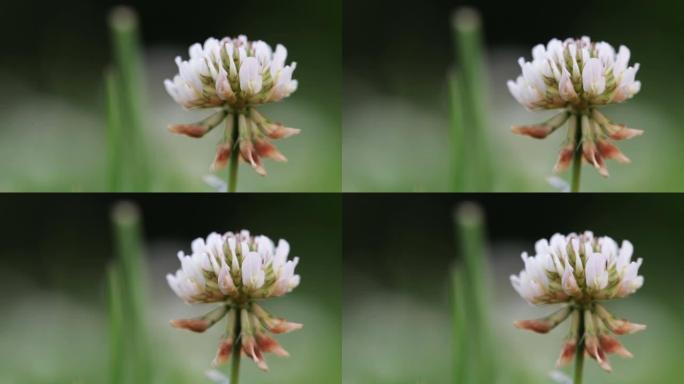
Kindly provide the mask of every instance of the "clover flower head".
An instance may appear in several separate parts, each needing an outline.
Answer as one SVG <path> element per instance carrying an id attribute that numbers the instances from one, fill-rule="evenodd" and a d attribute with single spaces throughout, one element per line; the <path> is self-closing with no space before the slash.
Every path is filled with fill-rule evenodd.
<path id="1" fill-rule="evenodd" d="M 546 46 L 539 44 L 532 49 L 532 61 L 526 61 L 522 57 L 518 61 L 523 73 L 514 81 L 508 81 L 507 85 L 511 93 L 519 103 L 531 110 L 564 108 L 570 106 L 581 108 L 623 102 L 632 97 L 641 90 L 641 84 L 635 77 L 640 65 L 629 66 L 630 50 L 622 44 L 617 51 L 607 42 L 593 42 L 586 36 L 579 39 L 567 39 L 563 41 L 552 39 Z"/>
<path id="2" fill-rule="evenodd" d="M 622 45 L 617 51 L 607 42 L 593 42 L 586 36 L 579 39 L 552 40 L 545 46 L 541 44 L 532 49 L 532 61 L 518 60 L 523 73 L 515 81 L 509 80 L 507 84 L 509 90 L 516 100 L 529 110 L 554 109 L 566 109 L 558 115 L 541 124 L 514 126 L 512 132 L 540 139 L 544 138 L 567 122 L 569 128 L 566 142 L 561 151 L 554 170 L 559 173 L 568 167 L 576 148 L 581 145 L 583 159 L 591 164 L 604 176 L 609 176 L 603 159 L 612 159 L 626 164 L 630 160 L 608 139 L 621 140 L 640 135 L 643 131 L 629 128 L 612 122 L 595 108 L 614 103 L 621 103 L 633 97 L 641 88 L 641 82 L 634 80 L 640 64 L 629 66 L 630 50 Z"/>
<path id="3" fill-rule="evenodd" d="M 609 332 L 619 335 L 645 330 L 645 326 L 615 318 L 599 301 L 626 297 L 637 291 L 644 284 L 644 277 L 638 274 L 643 259 L 632 260 L 633 246 L 629 241 L 624 240 L 620 246 L 610 237 L 595 237 L 592 232 L 587 231 L 581 234 L 572 233 L 568 235 L 555 234 L 549 239 L 541 239 L 535 245 L 535 256 L 522 252 L 524 270 L 510 278 L 514 289 L 529 303 L 534 305 L 561 304 L 561 309 L 545 318 L 515 322 L 516 327 L 542 333 L 546 333 L 568 318 L 572 319 L 570 331 L 557 364 L 561 366 L 571 361 L 576 350 L 581 322 L 586 352 L 599 363 L 603 369 L 610 371 L 611 367 L 605 355 L 612 353 L 628 358 L 632 355 Z"/>
<path id="4" fill-rule="evenodd" d="M 274 50 L 264 41 L 250 41 L 243 34 L 237 38 L 207 39 L 204 44 L 195 43 L 190 47 L 188 61 L 176 56 L 179 73 L 170 80 L 164 80 L 165 89 L 175 101 L 186 109 L 220 108 L 214 114 L 196 123 L 171 125 L 169 129 L 173 132 L 197 138 L 203 136 L 226 119 L 225 137 L 218 147 L 212 169 L 217 170 L 225 166 L 233 150 L 238 147 L 242 159 L 248 163 L 260 174 L 265 176 L 266 172 L 259 159 L 264 157 L 286 162 L 285 157 L 268 140 L 292 136 L 299 133 L 299 129 L 289 128 L 266 119 L 254 109 L 259 105 L 282 100 L 297 90 L 298 82 L 292 78 L 297 63 L 286 64 L 287 49 L 279 43 Z"/>
<path id="5" fill-rule="evenodd" d="M 219 307 L 199 318 L 172 320 L 171 325 L 197 332 L 203 332 L 223 318 L 227 317 L 227 333 L 221 343 L 213 364 L 217 365 L 227 361 L 236 340 L 240 340 L 242 351 L 256 362 L 260 368 L 266 370 L 267 366 L 263 357 L 263 352 L 271 352 L 285 357 L 288 353 L 273 339 L 265 333 L 283 333 L 301 328 L 301 324 L 293 323 L 273 316 L 255 302 L 263 299 L 286 295 L 300 284 L 300 276 L 294 273 L 299 259 L 287 260 L 290 248 L 287 241 L 281 239 L 276 246 L 267 236 L 251 236 L 247 230 L 236 233 L 229 232 L 223 235 L 212 233 L 206 238 L 195 239 L 191 244 L 192 254 L 186 255 L 182 250 L 177 254 L 182 266 L 177 272 L 166 276 L 169 285 L 176 295 L 188 303 L 222 303 Z M 236 322 L 240 323 L 240 335 L 234 332 Z"/>

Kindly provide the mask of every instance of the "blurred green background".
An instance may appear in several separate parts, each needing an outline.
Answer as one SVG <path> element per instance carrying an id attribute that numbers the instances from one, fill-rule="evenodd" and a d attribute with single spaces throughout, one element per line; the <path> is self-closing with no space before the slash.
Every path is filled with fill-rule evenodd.
<path id="1" fill-rule="evenodd" d="M 165 275 L 181 267 L 176 256 L 178 250 L 189 251 L 191 240 L 214 231 L 249 229 L 254 234 L 264 234 L 275 240 L 285 237 L 291 244 L 291 256 L 301 257 L 297 270 L 302 278 L 302 284 L 288 296 L 263 302 L 264 307 L 279 316 L 305 324 L 302 330 L 276 337 L 291 354 L 289 358 L 266 355 L 270 373 L 260 372 L 252 361 L 245 360 L 242 365 L 242 381 L 246 383 L 340 383 L 341 360 L 341 197 L 332 195 L 241 195 L 219 198 L 215 196 L 149 196 L 126 196 L 139 206 L 144 226 L 145 307 L 154 383 L 209 383 L 204 374 L 215 355 L 222 328 L 220 324 L 200 335 L 170 327 L 169 319 L 199 316 L 209 310 L 209 305 L 185 305 L 167 286 Z M 120 199 L 94 195 L 6 196 L 0 202 L 3 221 L 3 263 L 0 273 L 3 314 L 0 318 L 0 383 L 110 383 L 108 325 L 105 299 L 105 266 L 114 259 L 116 245 L 110 218 L 111 207 Z M 130 314 L 124 314 L 124 328 L 130 327 Z"/>
<path id="2" fill-rule="evenodd" d="M 606 306 L 619 316 L 649 326 L 645 332 L 620 337 L 621 342 L 636 356 L 630 360 L 611 356 L 612 374 L 603 373 L 594 360 L 586 360 L 585 383 L 680 383 L 684 310 L 680 280 L 684 259 L 678 245 L 683 230 L 684 198 L 673 195 L 629 195 L 599 194 L 574 196 L 562 195 L 468 195 L 456 196 L 427 194 L 357 195 L 344 196 L 343 359 L 344 382 L 349 384 L 364 383 L 462 383 L 452 378 L 456 369 L 477 370 L 477 366 L 457 367 L 460 357 L 453 352 L 462 340 L 453 342 L 450 271 L 456 263 L 464 263 L 460 239 L 454 239 L 453 210 L 465 201 L 475 201 L 483 210 L 486 223 L 485 235 L 486 263 L 490 272 L 485 275 L 489 334 L 493 381 L 486 382 L 525 384 L 545 384 L 554 382 L 548 377 L 554 366 L 569 325 L 565 323 L 545 336 L 513 328 L 512 321 L 546 316 L 554 307 L 532 307 L 519 296 L 510 285 L 509 276 L 523 269 L 520 253 L 533 251 L 535 241 L 555 234 L 591 230 L 598 235 L 607 235 L 619 242 L 627 238 L 635 245 L 634 257 L 645 259 L 639 273 L 645 277 L 645 285 L 630 298 L 608 302 Z M 468 335 L 477 337 L 470 323 Z M 477 339 L 475 343 L 489 342 Z"/>
<path id="3" fill-rule="evenodd" d="M 269 118 L 302 129 L 302 135 L 276 143 L 289 160 L 286 164 L 265 161 L 269 175 L 263 179 L 245 165 L 241 164 L 238 191 L 339 191 L 341 187 L 341 37 L 342 10 L 341 1 L 296 0 L 285 2 L 273 0 L 256 2 L 166 3 L 124 2 L 139 14 L 143 52 L 143 139 L 149 170 L 148 188 L 155 191 L 211 191 L 203 181 L 209 170 L 220 135 L 217 131 L 198 141 L 169 133 L 166 128 L 171 123 L 194 122 L 210 112 L 186 112 L 164 91 L 163 80 L 177 74 L 174 56 L 188 57 L 188 46 L 212 36 L 219 37 L 245 34 L 250 38 L 264 40 L 273 47 L 279 42 L 288 48 L 288 61 L 298 62 L 294 76 L 299 82 L 299 90 L 285 101 L 259 109 Z M 120 2 L 109 1 L 69 0 L 57 2 L 28 0 L 3 2 L 0 6 L 0 31 L 3 53 L 0 57 L 0 82 L 4 85 L 0 100 L 0 191 L 107 191 L 107 152 L 104 71 L 114 60 L 107 23 L 108 13 Z"/>
<path id="4" fill-rule="evenodd" d="M 508 92 L 506 82 L 522 73 L 516 59 L 522 56 L 529 60 L 533 46 L 551 39 L 589 35 L 592 39 L 607 41 L 614 46 L 627 45 L 632 51 L 631 62 L 642 63 L 637 77 L 642 83 L 642 91 L 625 104 L 605 108 L 605 112 L 615 121 L 646 130 L 644 136 L 618 144 L 633 163 L 625 166 L 609 161 L 610 179 L 604 180 L 589 166 L 583 167 L 582 191 L 684 191 L 684 181 L 679 170 L 684 159 L 681 149 L 684 136 L 681 126 L 684 115 L 681 106 L 684 96 L 684 74 L 679 69 L 684 56 L 680 40 L 684 36 L 683 3 L 669 0 L 623 0 L 577 1 L 562 4 L 545 1 L 439 0 L 424 2 L 409 8 L 395 6 L 389 1 L 345 0 L 344 5 L 344 71 L 343 190 L 350 191 L 451 191 L 454 176 L 450 164 L 454 145 L 451 141 L 447 73 L 453 65 L 461 66 L 464 60 L 455 53 L 451 19 L 453 11 L 466 4 L 480 12 L 483 26 L 486 67 L 485 107 L 487 123 L 484 132 L 492 175 L 491 191 L 555 191 L 545 180 L 550 175 L 564 137 L 560 132 L 540 141 L 511 134 L 510 125 L 543 122 L 550 114 L 526 111 Z"/>

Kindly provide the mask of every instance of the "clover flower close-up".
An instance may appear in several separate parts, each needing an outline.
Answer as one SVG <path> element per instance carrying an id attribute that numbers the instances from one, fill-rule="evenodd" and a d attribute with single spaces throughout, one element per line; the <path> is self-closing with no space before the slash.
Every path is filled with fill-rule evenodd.
<path id="1" fill-rule="evenodd" d="M 542 124 L 520 125 L 512 127 L 514 133 L 542 139 L 567 123 L 567 135 L 554 168 L 554 172 L 561 172 L 569 167 L 574 158 L 578 179 L 580 158 L 594 166 L 602 176 L 609 176 L 604 159 L 612 159 L 622 163 L 631 162 L 611 141 L 627 139 L 640 135 L 644 132 L 611 122 L 598 108 L 605 105 L 625 102 L 641 90 L 641 82 L 634 79 L 640 65 L 629 66 L 630 50 L 624 45 L 617 50 L 605 42 L 592 42 L 589 37 L 563 40 L 553 39 L 546 45 L 536 45 L 532 51 L 532 61 L 518 60 L 523 73 L 515 81 L 509 80 L 507 84 L 510 92 L 519 103 L 529 110 L 543 110 L 562 109 L 564 110 Z"/>
<path id="2" fill-rule="evenodd" d="M 213 114 L 197 123 L 172 125 L 168 128 L 173 132 L 196 138 L 201 137 L 226 120 L 225 130 L 222 140 L 219 144 L 211 168 L 216 171 L 224 168 L 231 158 L 236 161 L 238 155 L 260 175 L 267 175 L 260 158 L 269 158 L 276 161 L 286 161 L 285 157 L 270 141 L 299 134 L 299 129 L 285 127 L 282 123 L 273 122 L 262 115 L 255 109 L 260 105 L 279 101 L 297 91 L 298 82 L 292 78 L 297 63 L 286 65 L 287 49 L 279 43 L 274 50 L 264 41 L 250 41 L 243 35 L 236 38 L 207 39 L 204 44 L 194 43 L 189 49 L 189 60 L 176 59 L 179 73 L 170 80 L 163 81 L 167 91 L 176 102 L 187 109 L 219 109 Z"/>
<path id="3" fill-rule="evenodd" d="M 611 334 L 618 335 L 629 334 L 644 330 L 646 326 L 617 318 L 607 310 L 602 302 L 612 299 L 624 298 L 636 292 L 644 284 L 644 277 L 638 274 L 643 259 L 632 260 L 633 246 L 629 241 L 624 240 L 620 246 L 610 237 L 596 237 L 588 231 L 580 234 L 572 233 L 568 235 L 555 234 L 549 240 L 541 239 L 535 245 L 535 256 L 530 256 L 524 251 L 522 257 L 525 268 L 517 275 L 511 275 L 511 282 L 514 288 L 529 304 L 536 305 L 560 304 L 561 308 L 545 318 L 514 322 L 516 327 L 540 333 L 548 332 L 567 319 L 571 319 L 570 329 L 556 364 L 562 366 L 576 359 L 576 383 L 578 369 L 580 377 L 584 353 L 597 361 L 601 368 L 607 371 L 612 370 L 607 354 L 616 354 L 622 357 L 632 357 L 631 353 Z"/>
<path id="4" fill-rule="evenodd" d="M 182 250 L 177 254 L 182 266 L 176 273 L 167 275 L 168 284 L 177 296 L 189 304 L 200 303 L 220 303 L 218 307 L 203 316 L 191 319 L 172 320 L 171 324 L 175 327 L 202 333 L 223 318 L 227 318 L 226 332 L 220 343 L 213 365 L 217 366 L 227 361 L 233 355 L 233 371 L 239 363 L 240 352 L 250 358 L 263 370 L 269 369 L 262 354 L 269 352 L 281 356 L 288 356 L 287 351 L 266 332 L 277 334 L 299 329 L 303 326 L 274 316 L 257 303 L 261 300 L 286 295 L 300 284 L 300 276 L 295 273 L 299 258 L 288 260 L 290 248 L 288 242 L 281 239 L 276 246 L 267 236 L 253 236 L 246 230 L 236 233 L 229 232 L 225 234 L 211 233 L 206 239 L 198 238 L 192 242 L 192 254 L 186 255 Z"/>

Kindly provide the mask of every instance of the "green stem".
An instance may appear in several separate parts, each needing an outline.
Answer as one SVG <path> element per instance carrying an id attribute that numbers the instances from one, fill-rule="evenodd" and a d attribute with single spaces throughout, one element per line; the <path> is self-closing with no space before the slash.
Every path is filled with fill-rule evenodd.
<path id="1" fill-rule="evenodd" d="M 228 192 L 236 192 L 237 186 L 238 164 L 239 148 L 238 144 L 239 132 L 239 113 L 232 113 L 233 123 L 232 139 L 231 144 L 233 147 L 231 153 L 230 163 L 229 167 Z"/>
<path id="2" fill-rule="evenodd" d="M 584 309 L 585 308 L 581 307 L 578 309 L 580 313 L 578 330 L 577 337 L 575 360 L 574 384 L 582 384 L 584 359 L 584 345 L 585 341 L 584 334 L 585 330 L 584 315 Z"/>
<path id="3" fill-rule="evenodd" d="M 571 188 L 571 192 L 579 192 L 580 182 L 582 151 L 581 146 L 582 130 L 581 115 L 577 113 L 576 120 L 575 143 L 575 151 L 573 159 L 572 181 Z"/>
<path id="4" fill-rule="evenodd" d="M 236 311 L 234 331 L 234 340 L 232 350 L 232 354 L 231 375 L 230 384 L 239 384 L 239 375 L 241 356 L 241 346 L 242 342 L 241 337 L 241 310 L 238 306 L 233 309 Z"/>

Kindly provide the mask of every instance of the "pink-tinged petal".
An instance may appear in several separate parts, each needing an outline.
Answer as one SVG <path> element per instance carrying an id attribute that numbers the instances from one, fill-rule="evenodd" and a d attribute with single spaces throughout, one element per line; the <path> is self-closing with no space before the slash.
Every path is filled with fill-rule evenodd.
<path id="1" fill-rule="evenodd" d="M 210 327 L 211 324 L 206 320 L 201 318 L 197 318 L 193 319 L 175 319 L 170 321 L 170 323 L 173 327 L 182 329 L 186 329 L 191 331 L 200 333 L 203 332 Z"/>
<path id="2" fill-rule="evenodd" d="M 595 311 L 598 316 L 608 328 L 612 332 L 617 335 L 632 334 L 646 329 L 646 325 L 636 323 L 632 323 L 626 320 L 617 318 L 601 305 L 597 304 L 595 306 Z"/>
<path id="3" fill-rule="evenodd" d="M 532 320 L 523 320 L 514 322 L 514 326 L 520 329 L 524 329 L 539 333 L 547 333 L 566 319 L 572 312 L 572 307 L 567 306 L 546 317 Z"/>
<path id="4" fill-rule="evenodd" d="M 562 347 L 560 355 L 556 362 L 556 367 L 559 368 L 565 366 L 570 363 L 573 359 L 575 354 L 577 345 L 575 340 L 567 340 Z"/>
<path id="5" fill-rule="evenodd" d="M 597 361 L 600 367 L 604 370 L 608 372 L 612 372 L 612 368 L 604 352 L 600 345 L 597 336 L 587 336 L 585 342 L 585 350 L 589 356 Z"/>
<path id="6" fill-rule="evenodd" d="M 198 124 L 172 124 L 168 128 L 170 132 L 184 135 L 195 138 L 201 138 L 209 131 L 210 127 Z"/>
<path id="7" fill-rule="evenodd" d="M 258 139 L 254 141 L 254 146 L 259 157 L 270 158 L 276 161 L 281 162 L 286 162 L 287 158 L 272 144 L 265 140 Z"/>
<path id="8" fill-rule="evenodd" d="M 253 336 L 244 334 L 242 336 L 242 349 L 243 353 L 253 360 L 261 370 L 268 371 L 268 367 L 263 357 L 263 355 L 256 342 Z"/>
<path id="9" fill-rule="evenodd" d="M 627 358 L 631 358 L 633 357 L 632 353 L 628 350 L 615 338 L 609 335 L 602 334 L 598 336 L 599 338 L 599 342 L 601 349 L 605 351 L 605 353 L 610 354 L 616 354 L 622 357 Z"/>
<path id="10" fill-rule="evenodd" d="M 290 354 L 274 339 L 263 333 L 260 332 L 256 334 L 256 341 L 259 349 L 264 352 L 274 353 L 276 355 L 286 357 Z"/>
<path id="11" fill-rule="evenodd" d="M 259 175 L 264 176 L 267 174 L 266 171 L 261 164 L 260 158 L 256 152 L 253 144 L 250 141 L 242 140 L 241 139 L 239 147 L 241 155 L 244 161 L 251 165 L 252 167 Z"/>
<path id="12" fill-rule="evenodd" d="M 217 353 L 212 363 L 213 366 L 216 367 L 221 365 L 225 363 L 229 358 L 232 352 L 233 346 L 233 339 L 225 339 L 220 343 L 218 348 Z"/>
<path id="13" fill-rule="evenodd" d="M 600 140 L 600 139 L 596 141 L 597 148 L 600 153 L 603 157 L 608 159 L 612 159 L 624 164 L 630 163 L 630 159 L 626 156 L 614 145 L 606 140 Z"/>
<path id="14" fill-rule="evenodd" d="M 198 318 L 186 319 L 181 319 L 171 320 L 170 322 L 173 327 L 189 330 L 195 332 L 203 332 L 220 320 L 226 315 L 229 308 L 223 305 Z"/>
<path id="15" fill-rule="evenodd" d="M 595 167 L 601 176 L 605 177 L 609 177 L 609 174 L 602 156 L 597 150 L 595 144 L 591 141 L 586 141 L 582 144 L 582 148 L 584 159 Z"/>
<path id="16" fill-rule="evenodd" d="M 615 125 L 614 128 L 616 129 L 609 130 L 609 134 L 612 139 L 619 140 L 630 139 L 641 135 L 645 132 L 642 130 L 630 128 L 623 125 Z"/>
<path id="17" fill-rule="evenodd" d="M 302 131 L 299 129 L 286 127 L 278 123 L 274 123 L 276 124 L 271 124 L 271 129 L 268 130 L 268 137 L 274 139 L 287 138 L 298 134 Z"/>
<path id="18" fill-rule="evenodd" d="M 570 165 L 574 156 L 575 151 L 575 147 L 574 143 L 570 143 L 561 148 L 561 149 L 556 163 L 554 167 L 554 173 L 560 173 L 566 170 Z"/>
<path id="19" fill-rule="evenodd" d="M 543 139 L 555 130 L 551 127 L 543 124 L 537 125 L 531 125 L 513 126 L 511 129 L 513 133 L 520 135 L 528 136 L 534 138 L 539 139 Z"/>
<path id="20" fill-rule="evenodd" d="M 232 143 L 222 143 L 217 146 L 216 154 L 211 166 L 211 171 L 217 171 L 222 169 L 226 167 L 229 161 L 232 151 Z"/>
<path id="21" fill-rule="evenodd" d="M 304 325 L 300 323 L 290 322 L 285 320 L 281 318 L 273 318 L 273 320 L 269 322 L 267 329 L 271 332 L 275 334 L 287 333 L 292 331 L 301 329 Z"/>

